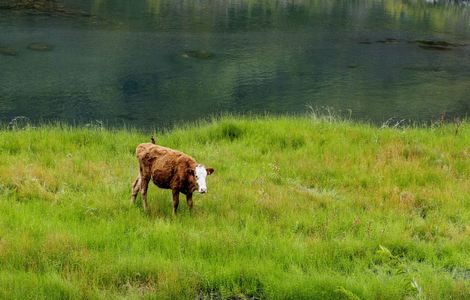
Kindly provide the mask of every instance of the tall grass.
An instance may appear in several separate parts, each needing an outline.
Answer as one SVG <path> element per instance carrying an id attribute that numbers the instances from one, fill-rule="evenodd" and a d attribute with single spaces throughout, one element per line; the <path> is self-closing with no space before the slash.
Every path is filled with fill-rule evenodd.
<path id="1" fill-rule="evenodd" d="M 368 125 L 306 117 L 258 118 L 224 117 L 214 121 L 181 127 L 157 137 L 158 143 L 187 153 L 217 171 L 208 178 L 208 194 L 195 196 L 195 207 L 191 215 L 183 202 L 176 217 L 171 215 L 171 192 L 152 186 L 149 190 L 150 213 L 144 213 L 139 200 L 137 206 L 130 206 L 130 187 L 138 171 L 133 149 L 139 143 L 149 141 L 150 135 L 131 130 L 104 130 L 100 127 L 74 128 L 59 125 L 0 131 L 0 298 L 19 299 L 108 298 L 301 299 L 464 299 L 470 296 L 470 126 L 465 122 L 456 133 L 453 125 L 436 126 L 432 128 L 378 128 Z"/>

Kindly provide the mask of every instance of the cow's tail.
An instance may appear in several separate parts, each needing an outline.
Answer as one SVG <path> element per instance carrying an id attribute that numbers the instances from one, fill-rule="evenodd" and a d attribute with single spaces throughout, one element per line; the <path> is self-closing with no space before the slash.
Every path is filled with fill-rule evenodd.
<path id="1" fill-rule="evenodd" d="M 133 184 L 132 189 L 135 190 L 140 186 L 140 178 L 141 180 L 140 173 L 135 180 Z"/>

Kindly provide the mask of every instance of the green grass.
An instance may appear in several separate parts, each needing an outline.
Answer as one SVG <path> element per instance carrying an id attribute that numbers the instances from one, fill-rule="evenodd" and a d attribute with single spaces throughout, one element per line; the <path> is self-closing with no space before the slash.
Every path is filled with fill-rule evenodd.
<path id="1" fill-rule="evenodd" d="M 74 128 L 58 125 L 12 131 L 0 130 L 0 299 L 133 298 L 243 299 L 252 297 L 267 299 L 466 299 L 470 294 L 470 123 L 464 123 L 456 135 L 454 125 L 419 128 L 392 129 L 345 122 L 329 122 L 307 117 L 257 118 L 224 117 L 216 121 L 178 128 L 158 137 L 157 143 L 184 151 L 217 171 L 208 178 L 208 194 L 195 196 L 194 212 L 190 215 L 183 198 L 176 218 L 171 215 L 171 192 L 151 186 L 149 190 L 150 213 L 144 214 L 139 197 L 137 206 L 130 206 L 130 188 L 138 170 L 134 152 L 137 144 L 149 141 L 150 135 L 133 130 L 101 130 L 97 128 Z"/>

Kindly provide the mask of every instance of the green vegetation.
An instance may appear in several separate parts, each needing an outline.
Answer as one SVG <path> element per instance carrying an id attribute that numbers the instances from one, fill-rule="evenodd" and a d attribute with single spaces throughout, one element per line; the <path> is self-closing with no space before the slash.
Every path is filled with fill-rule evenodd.
<path id="1" fill-rule="evenodd" d="M 102 130 L 99 125 L 91 128 L 73 128 L 59 125 L 0 132 L 0 298 L 157 298 L 236 298 L 299 299 L 444 299 L 465 299 L 470 293 L 470 124 L 433 126 L 428 128 L 382 128 L 346 122 L 330 122 L 309 117 L 256 119 L 224 117 L 213 122 L 179 128 L 158 136 L 158 143 L 181 150 L 217 170 L 208 180 L 209 194 L 195 196 L 194 213 L 190 215 L 184 201 L 180 206 L 178 217 L 171 216 L 171 192 L 152 186 L 149 191 L 150 214 L 145 214 L 140 206 L 130 206 L 130 186 L 138 171 L 133 149 L 138 143 L 149 141 L 150 134 L 129 130 Z"/>

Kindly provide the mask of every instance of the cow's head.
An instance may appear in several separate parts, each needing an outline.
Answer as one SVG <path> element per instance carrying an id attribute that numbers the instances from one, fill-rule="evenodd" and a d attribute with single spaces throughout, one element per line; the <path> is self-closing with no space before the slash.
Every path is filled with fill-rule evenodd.
<path id="1" fill-rule="evenodd" d="M 206 168 L 205 166 L 198 164 L 195 169 L 196 170 L 190 170 L 189 172 L 194 174 L 194 179 L 195 177 L 197 189 L 199 193 L 206 193 L 207 191 L 206 177 L 214 172 L 214 168 Z"/>

